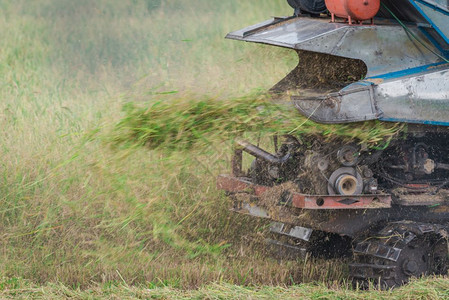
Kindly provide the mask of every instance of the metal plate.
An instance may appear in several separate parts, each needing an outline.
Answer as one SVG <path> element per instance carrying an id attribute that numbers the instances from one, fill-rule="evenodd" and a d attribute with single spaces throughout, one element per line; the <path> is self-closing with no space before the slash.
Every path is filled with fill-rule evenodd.
<path id="1" fill-rule="evenodd" d="M 391 196 L 387 194 L 371 195 L 354 195 L 350 196 L 334 195 L 312 195 L 297 193 L 293 193 L 290 198 L 289 204 L 285 202 L 283 206 L 288 206 L 296 208 L 316 210 L 327 210 L 331 209 L 335 210 L 360 209 L 382 209 L 391 207 Z M 218 188 L 232 193 L 251 195 L 257 202 L 257 198 L 268 191 L 269 191 L 270 187 L 252 184 L 246 180 L 226 175 L 220 175 L 217 180 L 217 184 Z M 246 206 L 242 208 L 250 211 L 256 208 L 252 207 Z M 255 211 L 250 213 L 253 215 L 260 213 Z M 283 199 L 279 199 L 280 204 Z"/>
<path id="2" fill-rule="evenodd" d="M 416 26 L 409 26 L 409 30 L 423 41 L 424 46 L 414 40 L 400 25 L 389 23 L 381 24 L 373 26 L 363 25 L 354 26 L 342 23 L 330 23 L 328 18 L 303 18 L 290 19 L 284 22 L 278 22 L 271 26 L 266 25 L 276 21 L 272 20 L 259 24 L 261 30 L 257 30 L 257 26 L 252 26 L 239 31 L 228 34 L 227 38 L 274 45 L 284 47 L 321 53 L 362 60 L 367 65 L 368 71 L 367 76 L 370 77 L 431 64 L 442 61 L 432 51 L 440 53 L 439 49 L 432 44 L 421 30 Z"/>

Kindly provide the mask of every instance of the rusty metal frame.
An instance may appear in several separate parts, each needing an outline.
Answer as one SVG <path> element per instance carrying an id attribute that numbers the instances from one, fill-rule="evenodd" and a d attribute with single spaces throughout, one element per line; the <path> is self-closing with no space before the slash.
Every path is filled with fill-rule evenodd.
<path id="1" fill-rule="evenodd" d="M 337 209 L 375 209 L 390 208 L 392 200 L 390 194 L 362 195 L 345 196 L 341 195 L 311 195 L 292 192 L 290 194 L 279 199 L 279 205 L 290 206 L 295 208 L 316 210 Z M 271 189 L 271 187 L 253 184 L 249 179 L 230 176 L 228 175 L 220 175 L 217 180 L 217 187 L 229 193 L 246 193 L 254 197 L 259 197 Z"/>

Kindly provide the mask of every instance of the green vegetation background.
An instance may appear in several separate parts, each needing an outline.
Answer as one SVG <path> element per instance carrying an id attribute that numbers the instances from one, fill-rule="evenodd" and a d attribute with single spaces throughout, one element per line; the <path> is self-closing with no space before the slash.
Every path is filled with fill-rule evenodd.
<path id="1" fill-rule="evenodd" d="M 272 15 L 289 15 L 291 10 L 284 0 L 239 1 L 197 0 L 66 0 L 12 1 L 0 0 L 0 127 L 2 131 L 0 141 L 0 243 L 1 297 L 150 297 L 232 298 L 239 295 L 243 298 L 275 297 L 279 295 L 305 295 L 300 289 L 310 289 L 325 297 L 361 296 L 340 286 L 347 270 L 340 261 L 278 261 L 267 257 L 258 244 L 267 225 L 263 222 L 233 215 L 227 210 L 228 202 L 215 188 L 215 175 L 227 171 L 231 144 L 217 134 L 208 137 L 208 141 L 190 147 L 188 152 L 164 148 L 153 150 L 137 146 L 129 137 L 129 125 L 124 132 L 114 124 L 122 124 L 130 102 L 141 110 L 162 102 L 162 116 L 170 115 L 169 102 L 178 114 L 193 101 L 222 101 L 268 89 L 297 64 L 295 54 L 285 50 L 224 40 L 226 32 L 261 21 Z M 414 295 L 447 296 L 447 281 L 440 279 L 415 283 Z M 275 287 L 315 281 L 324 282 L 335 290 L 327 290 L 325 286 L 303 285 L 290 289 Z M 190 290 L 201 287 L 199 291 L 181 292 L 176 289 Z M 275 286 L 256 291 L 257 286 Z"/>

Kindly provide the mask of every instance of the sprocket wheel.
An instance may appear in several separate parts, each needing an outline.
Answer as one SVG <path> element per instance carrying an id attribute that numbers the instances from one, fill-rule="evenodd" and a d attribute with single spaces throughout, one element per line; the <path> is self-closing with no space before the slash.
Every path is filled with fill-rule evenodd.
<path id="1" fill-rule="evenodd" d="M 362 287 L 368 287 L 370 280 L 376 286 L 386 289 L 397 287 L 408 282 L 411 277 L 419 277 L 432 274 L 445 274 L 448 269 L 448 248 L 446 227 L 439 224 L 433 224 L 410 222 L 399 222 L 391 223 L 379 232 L 375 236 L 356 241 L 354 249 L 354 263 L 349 264 L 350 270 L 350 275 L 353 279 L 355 283 Z"/>

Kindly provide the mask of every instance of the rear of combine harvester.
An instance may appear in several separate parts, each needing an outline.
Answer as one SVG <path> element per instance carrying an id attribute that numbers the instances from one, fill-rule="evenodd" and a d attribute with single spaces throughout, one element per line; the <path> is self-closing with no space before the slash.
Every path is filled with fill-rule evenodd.
<path id="1" fill-rule="evenodd" d="M 287 0 L 296 11 L 293 17 L 277 18 L 228 34 L 227 38 L 291 48 L 299 54 L 299 65 L 271 89 L 274 94 L 290 94 L 292 106 L 305 116 L 319 123 L 344 123 L 374 120 L 407 123 L 407 132 L 392 141 L 386 149 L 369 149 L 354 141 L 350 143 L 337 139 L 328 143 L 318 137 L 285 136 L 280 144 L 275 138 L 274 154 L 243 140 L 237 142 L 232 164 L 232 174 L 218 177 L 218 186 L 227 192 L 233 203 L 233 209 L 237 212 L 274 220 L 271 231 L 283 240 L 271 242 L 299 254 L 307 252 L 328 256 L 338 256 L 352 251 L 354 260 L 350 265 L 350 275 L 355 281 L 365 283 L 372 279 L 384 287 L 393 287 L 406 283 L 411 276 L 447 273 L 449 265 L 447 240 L 449 228 L 449 28 L 449 1 L 443 0 L 325 0 Z M 242 169 L 243 153 L 253 156 L 254 160 L 248 171 Z"/>

